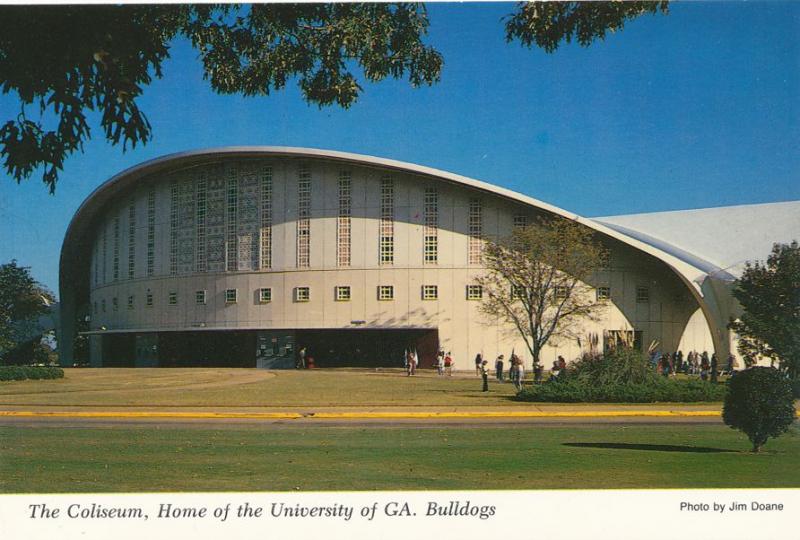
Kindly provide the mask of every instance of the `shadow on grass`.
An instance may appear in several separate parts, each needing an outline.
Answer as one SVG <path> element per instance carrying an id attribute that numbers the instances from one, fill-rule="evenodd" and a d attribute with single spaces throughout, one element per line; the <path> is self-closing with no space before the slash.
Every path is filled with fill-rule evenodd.
<path id="1" fill-rule="evenodd" d="M 577 442 L 573 443 L 563 443 L 564 446 L 584 448 L 616 449 L 621 450 L 638 450 L 668 452 L 703 453 L 735 453 L 735 450 L 705 447 L 653 444 L 614 443 L 608 442 L 586 443 Z"/>

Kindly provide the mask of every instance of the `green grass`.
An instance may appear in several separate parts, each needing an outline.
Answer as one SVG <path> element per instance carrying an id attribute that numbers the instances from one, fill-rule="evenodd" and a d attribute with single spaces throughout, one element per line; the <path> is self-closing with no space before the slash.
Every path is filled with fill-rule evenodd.
<path id="1" fill-rule="evenodd" d="M 56 381 L 28 381 L 0 383 L 0 405 L 121 406 L 208 406 L 231 407 L 356 406 L 394 406 L 491 405 L 508 404 L 515 391 L 512 384 L 492 384 L 492 392 L 481 393 L 481 381 L 477 376 L 441 377 L 428 373 L 408 378 L 399 370 L 382 371 L 354 370 L 296 370 L 270 371 L 247 369 L 108 369 L 66 369 L 64 379 Z"/>
<path id="2" fill-rule="evenodd" d="M 270 371 L 250 369 L 186 369 L 106 368 L 102 369 L 65 369 L 65 379 L 45 381 L 12 381 L 0 383 L 0 405 L 34 406 L 213 407 L 399 407 L 407 410 L 416 407 L 471 407 L 505 406 L 517 408 L 528 408 L 532 405 L 511 400 L 515 393 L 513 385 L 491 382 L 489 393 L 481 393 L 481 380 L 473 374 L 466 373 L 451 377 L 439 377 L 427 370 L 415 377 L 406 377 L 401 370 L 342 370 Z"/>
<path id="3" fill-rule="evenodd" d="M 800 430 L 795 426 L 783 437 L 769 441 L 763 454 L 751 454 L 746 436 L 722 426 L 692 425 L 648 426 L 526 426 L 512 427 L 489 426 L 477 428 L 445 427 L 415 428 L 393 427 L 286 427 L 232 426 L 219 429 L 200 427 L 29 428 L 0 426 L 0 492 L 37 492 L 321 490 L 618 488 L 800 487 Z"/>

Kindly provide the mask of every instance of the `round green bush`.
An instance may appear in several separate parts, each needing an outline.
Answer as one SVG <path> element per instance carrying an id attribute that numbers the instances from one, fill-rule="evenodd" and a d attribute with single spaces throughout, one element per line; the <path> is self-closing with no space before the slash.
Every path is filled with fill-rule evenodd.
<path id="1" fill-rule="evenodd" d="M 791 382 L 779 370 L 769 367 L 751 367 L 732 376 L 727 383 L 728 389 L 723 408 L 723 420 L 730 427 L 744 432 L 753 444 L 752 452 L 758 452 L 770 437 L 777 437 L 788 430 L 796 416 Z"/>

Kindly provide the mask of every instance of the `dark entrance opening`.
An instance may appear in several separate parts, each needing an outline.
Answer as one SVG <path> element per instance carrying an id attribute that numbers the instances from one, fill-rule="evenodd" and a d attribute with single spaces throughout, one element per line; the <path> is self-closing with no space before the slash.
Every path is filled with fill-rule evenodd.
<path id="1" fill-rule="evenodd" d="M 133 367 L 135 364 L 135 334 L 129 333 L 120 333 L 122 334 L 102 335 L 102 363 L 103 367 Z"/>
<path id="2" fill-rule="evenodd" d="M 305 347 L 308 355 L 312 357 L 316 367 L 403 367 L 404 352 L 409 349 L 416 349 L 420 362 L 420 367 L 432 367 L 438 348 L 438 331 L 434 329 L 338 329 L 336 330 L 296 330 L 295 350 Z"/>
<path id="3" fill-rule="evenodd" d="M 221 332 L 200 331 L 196 332 L 168 332 L 160 333 L 158 339 L 158 366 L 165 367 L 256 367 L 256 333 L 229 331 Z"/>

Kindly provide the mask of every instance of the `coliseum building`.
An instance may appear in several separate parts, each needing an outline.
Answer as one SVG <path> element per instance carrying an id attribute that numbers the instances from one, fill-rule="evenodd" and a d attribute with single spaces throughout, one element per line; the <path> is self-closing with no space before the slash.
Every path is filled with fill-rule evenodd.
<path id="1" fill-rule="evenodd" d="M 484 240 L 508 236 L 514 228 L 542 216 L 575 220 L 593 229 L 612 255 L 607 267 L 597 272 L 590 283 L 598 296 L 610 300 L 599 321 L 586 324 L 586 329 L 608 341 L 626 332 L 639 346 L 658 341 L 662 350 L 705 350 L 727 356 L 733 342 L 725 324 L 737 311 L 729 289 L 736 272 L 691 250 L 693 243 L 702 242 L 702 231 L 692 220 L 708 221 L 709 213 L 665 213 L 590 220 L 509 190 L 446 172 L 390 160 L 331 151 L 276 147 L 236 147 L 176 154 L 153 160 L 120 173 L 96 189 L 76 212 L 63 243 L 60 271 L 61 323 L 59 340 L 62 364 L 73 364 L 73 339 L 78 332 L 88 335 L 92 366 L 236 366 L 270 368 L 292 367 L 298 348 L 306 347 L 319 366 L 401 366 L 403 349 L 416 348 L 424 365 L 431 363 L 438 347 L 452 352 L 460 369 L 469 369 L 476 352 L 488 357 L 527 350 L 511 329 L 485 319 L 478 309 L 482 293 L 475 280 L 482 273 L 481 250 Z M 770 214 L 779 238 L 757 237 L 761 249 L 800 231 L 797 203 Z M 553 343 L 543 354 L 543 361 L 578 355 L 577 343 Z M 665 239 L 668 234 L 683 235 L 688 250 Z M 721 249 L 711 241 L 707 250 Z"/>

